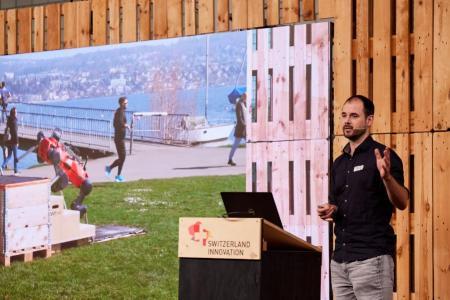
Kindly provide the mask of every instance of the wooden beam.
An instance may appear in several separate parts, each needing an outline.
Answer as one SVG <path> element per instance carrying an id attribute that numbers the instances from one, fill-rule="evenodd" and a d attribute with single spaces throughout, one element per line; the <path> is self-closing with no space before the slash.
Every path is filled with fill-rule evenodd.
<path id="1" fill-rule="evenodd" d="M 92 13 L 93 23 L 92 21 L 93 29 L 92 27 L 93 33 L 93 40 L 92 42 L 94 46 L 103 45 L 107 44 L 107 14 L 108 0 L 98 0 L 94 1 L 91 1 L 92 9 Z"/>
<path id="2" fill-rule="evenodd" d="M 29 8 L 20 8 L 17 13 L 18 19 L 18 53 L 28 53 L 32 51 L 32 38 L 31 34 L 32 30 L 32 8 L 28 7 Z"/>

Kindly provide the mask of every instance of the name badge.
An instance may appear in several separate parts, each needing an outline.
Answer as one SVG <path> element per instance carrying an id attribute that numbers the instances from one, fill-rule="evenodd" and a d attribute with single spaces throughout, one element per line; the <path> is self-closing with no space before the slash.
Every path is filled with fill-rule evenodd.
<path id="1" fill-rule="evenodd" d="M 360 166 L 355 166 L 353 171 L 356 172 L 360 171 L 364 169 L 364 165 L 358 165 Z"/>

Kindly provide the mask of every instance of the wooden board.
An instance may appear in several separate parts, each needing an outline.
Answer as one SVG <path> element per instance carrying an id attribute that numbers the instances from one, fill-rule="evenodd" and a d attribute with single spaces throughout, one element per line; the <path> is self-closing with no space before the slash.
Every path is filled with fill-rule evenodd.
<path id="1" fill-rule="evenodd" d="M 250 0 L 252 1 L 248 1 L 248 25 L 247 23 L 248 28 L 255 28 L 262 27 L 264 24 L 264 5 L 263 0 Z"/>
<path id="2" fill-rule="evenodd" d="M 346 99 L 352 95 L 352 62 L 351 58 L 352 42 L 352 0 L 343 0 L 335 2 L 336 8 L 335 27 L 333 64 L 334 72 L 334 97 L 333 101 L 334 113 L 334 134 L 341 134 L 340 126 L 336 126 L 341 123 L 339 118 L 342 108 L 342 106 Z"/>
<path id="3" fill-rule="evenodd" d="M 94 46 L 105 45 L 107 42 L 107 16 L 108 0 L 97 0 L 91 2 L 92 12 L 92 26 L 93 36 L 92 43 Z"/>
<path id="4" fill-rule="evenodd" d="M 196 18 L 195 4 L 195 0 L 186 0 L 182 3 L 184 3 L 184 20 L 183 18 L 184 35 L 188 36 L 196 34 L 196 22 L 195 18 Z"/>
<path id="5" fill-rule="evenodd" d="M 138 0 L 137 2 L 138 8 L 138 12 L 137 10 L 139 22 L 137 23 L 138 29 L 138 34 L 139 32 L 137 39 L 140 41 L 144 41 L 149 40 L 151 36 L 150 33 L 150 17 L 151 13 L 150 6 L 150 0 Z"/>
<path id="6" fill-rule="evenodd" d="M 391 55 L 391 36 L 392 32 L 391 25 L 391 11 L 390 0 L 380 0 L 374 2 L 374 23 L 373 28 L 374 32 L 373 43 L 373 99 L 375 106 L 374 125 L 373 123 L 372 132 L 390 132 L 391 128 L 391 102 L 392 98 L 391 93 L 391 64 L 392 60 Z"/>
<path id="7" fill-rule="evenodd" d="M 417 132 L 430 131 L 433 126 L 432 122 L 433 118 L 432 111 L 432 105 L 430 105 L 430 96 L 433 92 L 433 82 L 432 78 L 433 74 L 433 17 L 433 5 L 432 1 L 416 1 L 414 3 L 414 76 L 413 81 L 414 105 L 414 109 L 411 113 L 411 132 Z M 447 48 L 447 53 L 450 52 L 450 48 Z"/>
<path id="8" fill-rule="evenodd" d="M 81 1 L 77 2 L 66 3 L 62 4 L 62 12 L 64 16 L 64 23 L 63 48 L 73 48 L 84 47 L 89 46 L 90 42 L 90 34 L 89 30 L 90 24 L 90 10 L 88 1 Z"/>
<path id="9" fill-rule="evenodd" d="M 242 29 L 246 29 L 248 25 L 248 11 L 247 13 L 248 5 L 248 0 L 240 0 L 238 1 L 234 0 L 232 1 L 231 10 L 232 16 L 231 29 L 233 30 Z"/>
<path id="10" fill-rule="evenodd" d="M 178 37 L 182 35 L 182 0 L 168 0 L 167 3 L 167 16 L 168 36 L 169 38 L 174 37 Z"/>
<path id="11" fill-rule="evenodd" d="M 61 9 L 60 4 L 51 4 L 46 6 L 45 7 L 45 15 L 47 22 L 46 34 L 44 39 L 46 44 L 45 50 L 55 50 L 60 49 L 61 45 Z"/>
<path id="12" fill-rule="evenodd" d="M 198 3 L 198 32 L 199 34 L 208 33 L 214 32 L 214 1 L 212 0 L 199 0 Z"/>
<path id="13" fill-rule="evenodd" d="M 153 38 L 156 39 L 167 38 L 168 36 L 168 31 L 167 8 L 167 4 L 166 0 L 153 0 L 153 15 L 154 29 Z"/>
<path id="14" fill-rule="evenodd" d="M 448 208 L 448 196 L 450 193 L 450 186 L 449 182 L 450 174 L 450 132 L 433 134 L 433 225 L 433 253 L 434 287 L 434 299 L 446 299 L 450 293 L 450 270 L 449 266 L 450 248 L 450 211 Z"/>
<path id="15" fill-rule="evenodd" d="M 6 29 L 7 41 L 8 45 L 7 50 L 8 54 L 16 54 L 17 52 L 17 10 L 15 9 L 11 9 L 6 11 L 6 22 L 7 20 Z"/>
<path id="16" fill-rule="evenodd" d="M 280 11 L 279 0 L 267 0 L 267 25 L 270 26 L 276 25 L 280 24 Z"/>
<path id="17" fill-rule="evenodd" d="M 410 77 L 409 73 L 410 71 L 409 64 L 410 60 L 409 51 L 409 2 L 414 0 L 397 0 L 396 17 L 396 94 L 396 111 L 393 115 L 392 122 L 392 132 L 409 132 L 410 128 L 409 119 L 410 121 Z M 385 128 L 382 132 L 389 132 Z"/>
<path id="18" fill-rule="evenodd" d="M 356 93 L 369 97 L 369 4 L 367 0 L 356 0 L 356 28 L 357 48 L 356 71 Z"/>
<path id="19" fill-rule="evenodd" d="M 217 8 L 217 14 L 216 25 L 217 23 L 216 31 L 221 32 L 230 30 L 229 29 L 229 0 L 217 0 L 216 4 Z"/>
<path id="20" fill-rule="evenodd" d="M 42 6 L 38 7 L 34 7 L 33 10 L 34 27 L 33 42 L 33 50 L 34 52 L 43 51 L 44 49 L 44 8 L 45 7 Z"/>
<path id="21" fill-rule="evenodd" d="M 22 8 L 17 10 L 18 28 L 19 35 L 18 36 L 18 53 L 27 53 L 31 52 L 32 48 L 32 8 Z"/>
<path id="22" fill-rule="evenodd" d="M 108 18 L 109 22 L 109 25 L 107 33 L 107 38 L 108 44 L 115 44 L 120 43 L 120 0 L 108 0 L 108 8 L 109 14 Z"/>
<path id="23" fill-rule="evenodd" d="M 121 2 L 122 10 L 122 42 L 133 42 L 137 41 L 137 0 L 129 0 Z"/>
<path id="24" fill-rule="evenodd" d="M 303 20 L 306 21 L 311 21 L 315 19 L 315 1 L 313 0 L 303 0 L 302 3 L 302 12 Z"/>
<path id="25" fill-rule="evenodd" d="M 4 55 L 6 51 L 6 47 L 5 30 L 6 14 L 6 10 L 0 10 L 0 55 Z"/>
<path id="26" fill-rule="evenodd" d="M 283 24 L 294 23 L 299 22 L 299 15 L 300 17 L 299 10 L 299 1 L 295 0 L 283 0 L 281 3 L 281 18 L 280 23 Z"/>
<path id="27" fill-rule="evenodd" d="M 335 16 L 335 1 L 337 0 L 319 0 L 318 7 L 319 19 L 326 19 L 331 18 Z"/>
<path id="28" fill-rule="evenodd" d="M 436 130 L 447 130 L 450 126 L 450 66 L 448 62 L 448 58 L 450 51 L 450 2 L 445 0 L 434 0 L 434 33 L 433 56 L 433 128 Z"/>

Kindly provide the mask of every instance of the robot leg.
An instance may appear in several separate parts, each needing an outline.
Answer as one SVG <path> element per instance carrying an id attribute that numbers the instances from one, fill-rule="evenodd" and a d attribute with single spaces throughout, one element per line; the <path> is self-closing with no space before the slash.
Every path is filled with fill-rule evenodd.
<path id="1" fill-rule="evenodd" d="M 80 211 L 80 217 L 83 217 L 87 210 L 87 207 L 84 205 L 82 203 L 86 196 L 88 196 L 92 190 L 92 184 L 89 180 L 85 180 L 80 187 L 80 192 L 76 199 L 73 201 L 71 205 L 71 209 Z"/>

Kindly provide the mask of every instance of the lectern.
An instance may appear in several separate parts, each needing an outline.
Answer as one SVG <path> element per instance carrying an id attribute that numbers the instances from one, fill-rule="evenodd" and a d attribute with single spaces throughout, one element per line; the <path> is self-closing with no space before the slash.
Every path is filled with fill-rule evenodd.
<path id="1" fill-rule="evenodd" d="M 262 218 L 179 218 L 179 299 L 185 300 L 218 299 L 243 299 L 247 300 L 260 299 L 320 299 L 321 267 L 321 249 L 310 244 Z"/>

